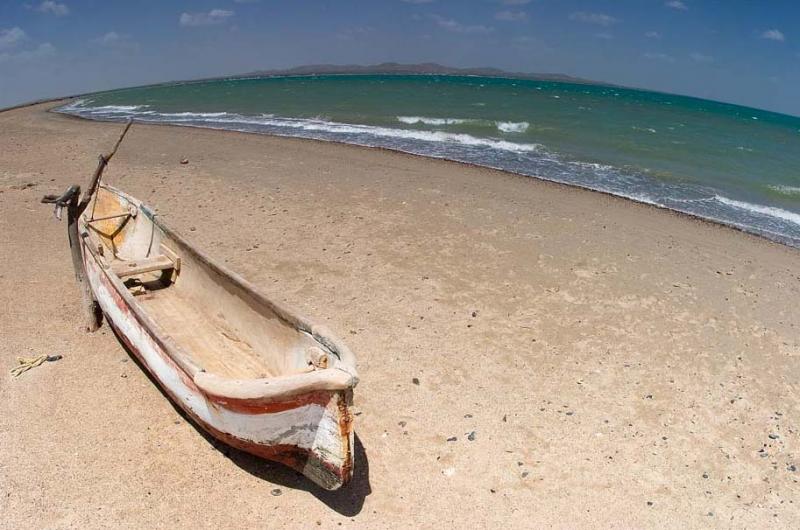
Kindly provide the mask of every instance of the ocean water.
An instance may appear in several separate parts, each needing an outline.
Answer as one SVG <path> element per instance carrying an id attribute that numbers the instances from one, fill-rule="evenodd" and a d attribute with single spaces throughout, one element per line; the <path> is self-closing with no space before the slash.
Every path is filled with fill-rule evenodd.
<path id="1" fill-rule="evenodd" d="M 387 148 L 428 156 L 468 162 L 550 180 L 594 189 L 728 224 L 795 247 L 800 247 L 800 118 L 750 108 L 675 95 L 603 86 L 482 77 L 370 75 L 332 76 L 327 75 L 207 81 L 125 89 L 90 95 L 61 107 L 58 111 L 93 119 L 119 121 L 133 118 L 139 121 L 215 128 L 336 141 Z"/>

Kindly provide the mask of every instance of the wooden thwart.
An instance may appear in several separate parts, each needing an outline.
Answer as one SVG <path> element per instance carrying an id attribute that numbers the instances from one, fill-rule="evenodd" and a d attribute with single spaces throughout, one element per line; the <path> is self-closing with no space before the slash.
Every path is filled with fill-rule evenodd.
<path id="1" fill-rule="evenodd" d="M 172 249 L 162 244 L 159 247 L 161 254 L 165 256 L 172 261 L 176 273 L 180 271 L 181 263 L 181 259 Z"/>
<path id="2" fill-rule="evenodd" d="M 123 261 L 116 261 L 111 264 L 111 269 L 114 274 L 121 278 L 157 271 L 175 269 L 176 265 L 170 258 L 164 255 L 158 255 L 147 258 L 137 260 Z"/>

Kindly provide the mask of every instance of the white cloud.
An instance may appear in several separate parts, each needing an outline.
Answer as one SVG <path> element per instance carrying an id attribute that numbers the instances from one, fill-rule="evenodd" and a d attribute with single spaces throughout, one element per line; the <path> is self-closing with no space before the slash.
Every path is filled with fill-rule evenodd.
<path id="1" fill-rule="evenodd" d="M 448 19 L 437 15 L 430 15 L 430 18 L 434 20 L 441 28 L 451 32 L 469 34 L 484 34 L 492 32 L 494 28 L 481 25 L 466 25 L 452 19 Z"/>
<path id="2" fill-rule="evenodd" d="M 680 10 L 684 10 L 682 11 L 688 10 L 688 8 L 684 2 L 680 0 L 671 0 L 666 2 L 665 1 L 665 6 L 673 9 Z"/>
<path id="3" fill-rule="evenodd" d="M 9 29 L 0 29 L 0 49 L 6 49 L 14 47 L 21 42 L 27 39 L 26 33 L 20 27 L 13 27 Z"/>
<path id="4" fill-rule="evenodd" d="M 574 12 L 569 17 L 570 20 L 593 24 L 604 26 L 609 26 L 617 22 L 616 18 L 607 14 L 583 12 Z"/>
<path id="5" fill-rule="evenodd" d="M 696 62 L 701 63 L 710 63 L 714 62 L 714 56 L 707 55 L 697 52 L 690 53 L 690 58 Z"/>
<path id="6" fill-rule="evenodd" d="M 58 16 L 65 16 L 69 14 L 70 10 L 66 4 L 50 0 L 46 0 L 40 3 L 36 9 L 36 10 L 42 13 L 51 14 Z"/>
<path id="7" fill-rule="evenodd" d="M 41 43 L 35 50 L 24 51 L 19 53 L 18 58 L 25 60 L 32 59 L 36 59 L 50 56 L 55 54 L 56 49 L 50 42 Z"/>
<path id="8" fill-rule="evenodd" d="M 208 26 L 222 24 L 235 15 L 234 11 L 220 9 L 213 9 L 209 12 L 191 13 L 182 13 L 179 19 L 180 25 L 186 27 Z"/>
<path id="9" fill-rule="evenodd" d="M 57 49 L 49 42 L 46 42 L 33 49 L 29 50 L 23 50 L 16 53 L 0 53 L 0 63 L 8 61 L 23 62 L 28 62 L 48 57 L 54 55 Z"/>
<path id="10" fill-rule="evenodd" d="M 611 40 L 615 37 L 609 32 L 600 32 L 595 34 L 595 37 L 606 40 Z"/>
<path id="11" fill-rule="evenodd" d="M 91 41 L 103 45 L 113 45 L 121 41 L 124 38 L 115 31 L 111 31 L 98 38 Z"/>
<path id="12" fill-rule="evenodd" d="M 132 40 L 129 35 L 121 34 L 114 31 L 110 31 L 101 36 L 91 40 L 90 43 L 103 47 L 108 48 L 122 50 L 135 50 L 139 48 L 138 43 Z"/>
<path id="13" fill-rule="evenodd" d="M 662 36 L 659 32 L 654 31 L 650 31 L 645 33 L 646 38 L 660 39 Z"/>
<path id="14" fill-rule="evenodd" d="M 657 53 L 649 52 L 643 54 L 644 57 L 651 60 L 656 60 L 668 62 L 672 63 L 675 62 L 675 58 L 667 54 L 661 53 Z"/>
<path id="15" fill-rule="evenodd" d="M 502 21 L 522 21 L 527 20 L 527 13 L 520 11 L 503 10 L 495 14 L 495 19 Z"/>
<path id="16" fill-rule="evenodd" d="M 760 37 L 768 40 L 772 40 L 780 42 L 785 42 L 785 35 L 780 30 L 776 29 L 765 30 Z"/>

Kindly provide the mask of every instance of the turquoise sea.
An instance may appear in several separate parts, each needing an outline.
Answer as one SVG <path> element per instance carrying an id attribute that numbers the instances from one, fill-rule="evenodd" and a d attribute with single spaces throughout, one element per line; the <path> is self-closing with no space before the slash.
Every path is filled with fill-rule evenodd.
<path id="1" fill-rule="evenodd" d="M 92 119 L 121 121 L 131 118 L 141 121 L 216 128 L 335 141 L 388 148 L 429 156 L 458 160 L 603 191 L 728 224 L 800 248 L 800 118 L 740 106 L 675 95 L 606 86 L 496 78 L 425 75 L 322 75 L 205 81 L 126 89 L 90 95 L 61 107 L 59 111 Z"/>

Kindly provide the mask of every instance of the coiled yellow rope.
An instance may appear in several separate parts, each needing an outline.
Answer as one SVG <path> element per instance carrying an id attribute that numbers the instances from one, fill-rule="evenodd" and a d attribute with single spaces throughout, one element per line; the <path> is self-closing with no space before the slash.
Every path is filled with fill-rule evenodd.
<path id="1" fill-rule="evenodd" d="M 47 361 L 52 361 L 60 359 L 61 355 L 54 356 L 50 356 L 43 354 L 38 356 L 29 358 L 23 357 L 16 357 L 19 365 L 10 371 L 12 376 L 17 377 L 23 373 L 42 364 Z"/>

